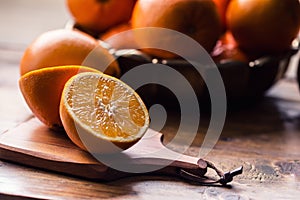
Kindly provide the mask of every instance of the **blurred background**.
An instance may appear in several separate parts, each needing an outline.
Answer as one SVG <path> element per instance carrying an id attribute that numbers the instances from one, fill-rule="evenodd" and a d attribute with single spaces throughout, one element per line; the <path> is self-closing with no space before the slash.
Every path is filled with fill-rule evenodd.
<path id="1" fill-rule="evenodd" d="M 22 44 L 27 45 L 33 40 L 40 34 L 48 30 L 50 30 L 64 27 L 67 21 L 70 19 L 68 11 L 65 5 L 65 0 L 0 0 L 0 22 L 1 26 L 0 35 L 0 44 Z"/>

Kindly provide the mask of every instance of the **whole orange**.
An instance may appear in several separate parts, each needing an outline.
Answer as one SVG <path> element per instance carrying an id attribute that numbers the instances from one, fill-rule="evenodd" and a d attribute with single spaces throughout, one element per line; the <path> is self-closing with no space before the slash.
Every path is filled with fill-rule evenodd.
<path id="1" fill-rule="evenodd" d="M 76 22 L 82 26 L 90 30 L 95 31 L 99 33 L 109 28 L 118 24 L 126 22 L 130 20 L 133 8 L 136 0 L 67 0 L 67 5 Z"/>
<path id="2" fill-rule="evenodd" d="M 109 29 L 105 32 L 99 36 L 99 38 L 110 45 L 115 49 L 138 49 L 138 45 L 136 43 L 133 32 L 132 27 L 133 26 L 129 23 L 124 23 L 111 28 L 112 29 Z"/>
<path id="3" fill-rule="evenodd" d="M 237 42 L 241 48 L 249 52 L 254 52 L 260 55 L 267 54 L 279 53 L 289 49 L 292 41 L 297 35 L 300 25 L 300 5 L 299 0 L 231 0 L 227 10 L 227 22 L 228 28 L 232 33 Z"/>
<path id="4" fill-rule="evenodd" d="M 137 2 L 132 15 L 132 24 L 133 28 L 156 27 L 171 29 L 182 33 L 190 37 L 199 43 L 206 51 L 211 52 L 217 41 L 221 33 L 221 23 L 216 6 L 212 0 L 165 0 L 161 1 L 155 0 L 139 0 Z M 177 41 L 169 38 L 156 38 L 146 39 L 140 36 L 136 38 L 138 44 L 146 45 L 150 42 L 170 42 L 170 45 Z M 148 54 L 164 58 L 173 58 L 177 56 L 173 53 L 156 49 L 142 49 Z"/>
<path id="5" fill-rule="evenodd" d="M 48 67 L 67 65 L 82 65 L 89 54 L 98 55 L 102 60 L 102 56 L 113 61 L 111 63 L 106 70 L 105 73 L 116 76 L 118 76 L 120 71 L 117 62 L 115 62 L 113 56 L 105 49 L 99 46 L 99 42 L 95 39 L 87 34 L 79 31 L 63 29 L 58 29 L 60 30 L 55 30 L 46 32 L 39 36 L 36 40 L 31 43 L 25 51 L 20 63 L 20 74 L 23 75 L 28 72 L 38 69 Z M 94 67 L 93 65 L 88 67 Z"/>

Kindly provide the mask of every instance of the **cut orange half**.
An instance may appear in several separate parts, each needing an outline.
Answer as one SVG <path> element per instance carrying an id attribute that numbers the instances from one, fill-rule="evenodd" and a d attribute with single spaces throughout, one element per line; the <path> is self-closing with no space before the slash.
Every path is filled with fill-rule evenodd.
<path id="1" fill-rule="evenodd" d="M 93 72 L 102 73 L 95 69 L 87 67 L 81 66 L 75 66 L 71 65 L 69 66 L 64 66 L 50 67 L 34 70 L 29 72 L 22 76 L 19 80 L 19 84 L 20 90 L 27 104 L 32 111 L 35 116 L 46 125 L 51 128 L 56 129 L 61 127 L 62 125 L 59 114 L 59 108 L 61 96 L 65 83 L 73 76 L 79 73 L 86 72 Z"/>
<path id="2" fill-rule="evenodd" d="M 119 79 L 104 74 L 89 72 L 85 72 L 72 77 L 66 84 L 63 91 L 60 106 L 60 114 L 63 125 L 70 139 L 79 147 L 90 152 L 101 153 L 112 153 L 130 147 L 142 137 L 149 125 L 149 115 L 146 107 L 141 99 L 135 91 Z"/>

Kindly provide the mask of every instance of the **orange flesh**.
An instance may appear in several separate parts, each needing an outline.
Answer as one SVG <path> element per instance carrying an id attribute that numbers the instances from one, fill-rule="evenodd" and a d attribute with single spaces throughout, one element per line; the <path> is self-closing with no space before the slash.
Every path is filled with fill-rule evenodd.
<path id="1" fill-rule="evenodd" d="M 115 81 L 102 77 L 83 77 L 82 80 L 77 81 L 71 85 L 70 90 L 67 97 L 69 105 L 75 114 L 83 123 L 87 125 L 93 130 L 98 133 L 102 133 L 106 136 L 112 138 L 127 138 L 138 133 L 140 128 L 145 125 L 145 115 L 139 101 L 134 94 L 125 87 Z M 94 86 L 95 80 L 92 78 L 97 78 L 98 84 Z M 89 90 L 93 87 L 92 91 Z"/>

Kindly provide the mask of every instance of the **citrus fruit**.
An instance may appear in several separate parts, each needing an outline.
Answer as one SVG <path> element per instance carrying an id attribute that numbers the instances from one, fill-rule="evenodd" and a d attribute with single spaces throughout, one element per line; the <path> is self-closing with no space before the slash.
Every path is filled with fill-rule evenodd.
<path id="1" fill-rule="evenodd" d="M 240 47 L 246 51 L 251 52 L 255 52 L 260 55 L 269 54 L 275 54 L 280 53 L 289 49 L 292 41 L 297 35 L 300 25 L 300 5 L 299 0 L 231 0 L 228 7 L 226 15 L 228 28 L 232 33 Z"/>
<path id="2" fill-rule="evenodd" d="M 86 58 L 91 54 L 93 54 L 94 63 L 87 65 L 90 67 L 96 68 L 102 71 L 100 64 L 105 59 L 109 60 L 109 65 L 104 72 L 114 76 L 118 76 L 120 72 L 119 67 L 113 56 L 109 53 L 107 49 L 101 47 L 98 41 L 89 35 L 79 31 L 63 29 L 58 29 L 60 30 L 55 30 L 46 32 L 39 36 L 36 40 L 31 43 L 25 51 L 20 63 L 20 74 L 23 75 L 28 72 L 38 69 L 48 67 L 68 65 L 82 65 Z M 84 64 L 85 66 L 88 64 Z"/>
<path id="3" fill-rule="evenodd" d="M 97 70 L 91 68 L 80 66 L 61 66 L 59 67 L 50 67 L 36 70 L 29 72 L 22 76 L 19 80 L 19 86 L 22 94 L 26 102 L 33 113 L 36 117 L 46 125 L 51 128 L 57 128 L 62 126 L 62 124 L 59 115 L 59 107 L 61 94 L 63 90 L 65 84 L 68 80 L 70 78 L 78 73 L 90 71 L 96 72 Z"/>
<path id="4" fill-rule="evenodd" d="M 149 124 L 149 117 L 148 112 L 143 102 L 136 92 L 120 80 L 104 74 L 88 72 L 79 74 L 71 78 L 66 84 L 62 94 L 60 106 L 60 114 L 65 131 L 71 140 L 79 147 L 90 152 L 107 153 L 111 153 L 115 151 L 109 146 L 113 144 L 124 149 L 128 148 L 141 138 Z M 88 149 L 86 146 L 86 141 L 88 144 Z"/>
<path id="5" fill-rule="evenodd" d="M 115 49 L 138 49 L 138 45 L 136 43 L 132 29 L 132 27 L 130 23 L 124 23 L 111 28 L 112 29 L 109 29 L 101 35 L 98 37 L 102 40 L 107 43 L 112 47 Z"/>
<path id="6" fill-rule="evenodd" d="M 222 24 L 224 32 L 226 29 L 226 13 L 228 5 L 230 1 L 231 0 L 213 0 L 215 3 L 217 7 L 218 12 L 221 19 Z"/>
<path id="7" fill-rule="evenodd" d="M 171 29 L 182 33 L 190 37 L 199 43 L 207 52 L 211 52 L 217 41 L 221 33 L 221 23 L 216 6 L 212 0 L 165 0 L 161 1 L 153 0 L 138 0 L 135 6 L 132 17 L 132 24 L 133 28 L 156 27 Z M 149 43 L 167 43 L 166 46 L 175 44 L 178 38 L 162 38 L 154 37 L 149 39 L 139 35 L 135 37 L 140 46 L 149 46 Z M 156 49 L 141 49 L 148 54 L 164 58 L 173 58 L 177 56 L 173 53 Z"/>
<path id="8" fill-rule="evenodd" d="M 67 7 L 77 23 L 85 28 L 99 33 L 118 24 L 126 22 L 130 20 L 133 8 L 136 0 L 67 0 Z"/>
<path id="9" fill-rule="evenodd" d="M 213 52 L 211 54 L 213 59 L 216 63 L 220 63 L 230 61 L 238 61 L 247 63 L 252 59 L 254 59 L 255 58 L 251 56 L 242 51 L 238 46 L 232 35 L 228 30 L 218 41 L 215 47 Z"/>

